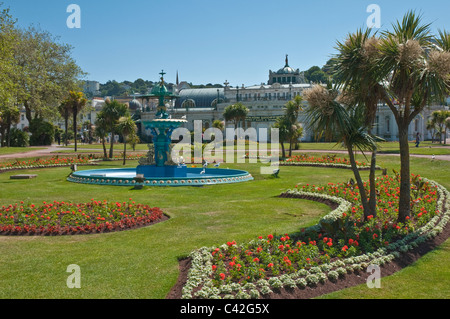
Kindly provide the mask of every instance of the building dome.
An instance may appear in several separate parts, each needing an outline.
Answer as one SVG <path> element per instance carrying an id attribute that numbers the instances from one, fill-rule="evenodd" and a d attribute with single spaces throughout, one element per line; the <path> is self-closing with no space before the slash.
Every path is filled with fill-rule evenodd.
<path id="1" fill-rule="evenodd" d="M 137 109 L 141 110 L 142 109 L 142 105 L 141 104 L 137 99 L 133 99 L 133 100 L 129 102 L 129 108 L 132 110 L 139 110 Z"/>
<path id="2" fill-rule="evenodd" d="M 297 72 L 294 69 L 288 66 L 287 66 L 283 67 L 284 68 L 278 70 L 277 73 L 278 74 L 294 74 Z"/>

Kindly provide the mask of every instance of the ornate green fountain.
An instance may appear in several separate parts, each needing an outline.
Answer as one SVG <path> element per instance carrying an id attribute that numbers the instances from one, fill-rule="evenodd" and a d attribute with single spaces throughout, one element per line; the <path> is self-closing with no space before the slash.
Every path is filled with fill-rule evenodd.
<path id="1" fill-rule="evenodd" d="M 67 179 L 72 182 L 100 185 L 117 186 L 195 186 L 235 183 L 243 182 L 253 180 L 253 177 L 246 171 L 225 168 L 227 169 L 218 168 L 220 163 L 215 165 L 215 168 L 208 168 L 206 163 L 200 168 L 188 167 L 182 163 L 173 163 L 171 153 L 171 138 L 173 131 L 188 121 L 181 119 L 172 119 L 165 104 L 166 101 L 176 98 L 178 96 L 167 90 L 163 77 L 165 73 L 162 70 L 160 84 L 155 86 L 149 95 L 141 96 L 144 99 L 159 99 L 157 111 L 153 120 L 141 120 L 142 125 L 152 133 L 153 137 L 153 144 L 148 144 L 149 150 L 146 157 L 142 158 L 136 168 L 112 168 L 89 170 L 82 170 L 72 172 Z"/>
<path id="2" fill-rule="evenodd" d="M 165 85 L 164 78 L 164 70 L 161 73 L 161 80 L 159 84 L 153 88 L 150 94 L 140 97 L 146 99 L 157 98 L 159 102 L 154 119 L 150 121 L 141 121 L 146 130 L 150 130 L 153 136 L 153 145 L 149 144 L 149 151 L 146 157 L 141 159 L 137 168 L 137 173 L 147 177 L 151 176 L 156 177 L 181 177 L 186 176 L 186 166 L 177 164 L 172 161 L 171 152 L 171 136 L 174 130 L 188 121 L 181 119 L 172 119 L 168 112 L 165 102 L 178 97 L 169 91 Z"/>

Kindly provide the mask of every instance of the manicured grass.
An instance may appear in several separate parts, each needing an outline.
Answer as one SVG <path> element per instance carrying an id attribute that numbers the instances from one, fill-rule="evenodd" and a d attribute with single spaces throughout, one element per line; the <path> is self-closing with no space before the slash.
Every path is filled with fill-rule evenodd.
<path id="1" fill-rule="evenodd" d="M 18 172 L 0 173 L 0 206 L 21 201 L 39 203 L 43 201 L 61 201 L 86 202 L 93 198 L 97 200 L 126 201 L 130 198 L 140 203 L 161 207 L 172 218 L 166 222 L 135 230 L 99 235 L 60 237 L 0 237 L 0 298 L 164 298 L 176 281 L 178 274 L 178 258 L 188 255 L 192 250 L 205 246 L 220 245 L 231 240 L 239 242 L 250 240 L 260 235 L 289 233 L 317 222 L 320 217 L 329 212 L 329 208 L 325 205 L 303 200 L 276 198 L 279 194 L 296 185 L 348 181 L 352 176 L 351 170 L 341 169 L 300 167 L 281 167 L 279 178 L 259 174 L 260 164 L 225 164 L 224 167 L 248 170 L 255 177 L 254 181 L 244 183 L 201 187 L 156 188 L 148 187 L 138 191 L 127 187 L 100 186 L 70 183 L 65 180 L 71 168 L 44 169 L 19 172 L 39 174 L 34 180 L 10 180 L 9 176 Z M 411 158 L 412 172 L 435 180 L 450 189 L 450 162 Z M 426 281 L 422 285 L 408 284 L 410 277 L 399 274 L 399 279 L 405 286 L 406 298 L 412 298 L 424 291 L 429 291 L 433 299 L 433 280 Z M 69 274 L 65 271 L 70 263 L 81 266 L 81 289 L 68 289 L 65 283 Z M 379 156 L 379 165 L 390 170 L 399 168 L 398 156 Z M 434 252 L 439 259 L 449 260 L 450 254 L 448 248 Z M 122 167 L 120 162 L 104 162 L 99 167 Z M 438 280 L 445 282 L 445 273 L 436 268 Z M 391 289 L 380 289 L 387 299 Z M 127 166 L 136 167 L 137 161 L 128 161 Z M 354 292 L 353 298 L 359 297 L 359 292 Z M 361 174 L 367 179 L 368 171 Z M 364 159 L 358 154 L 358 160 Z"/>
<path id="2" fill-rule="evenodd" d="M 371 289 L 365 284 L 349 288 L 322 296 L 319 298 L 328 299 L 354 299 L 358 298 L 365 299 L 403 299 L 407 298 L 424 299 L 448 299 L 450 295 L 450 267 L 448 267 L 450 260 L 450 240 L 448 240 L 437 248 L 424 256 L 415 263 L 388 277 L 381 278 L 381 285 L 380 289 L 373 288 Z"/>

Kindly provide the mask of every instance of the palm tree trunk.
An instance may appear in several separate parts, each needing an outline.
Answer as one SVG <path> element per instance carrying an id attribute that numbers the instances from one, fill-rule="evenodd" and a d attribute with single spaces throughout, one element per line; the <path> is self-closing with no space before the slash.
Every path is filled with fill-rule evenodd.
<path id="1" fill-rule="evenodd" d="M 73 127 L 75 138 L 74 137 L 75 142 L 75 146 L 74 151 L 77 152 L 77 111 L 75 108 L 73 111 Z"/>
<path id="2" fill-rule="evenodd" d="M 289 157 L 292 157 L 292 148 L 293 142 L 291 138 L 289 141 Z"/>
<path id="3" fill-rule="evenodd" d="M 410 159 L 408 137 L 408 126 L 403 125 L 400 122 L 398 126 L 399 130 L 399 137 L 400 159 L 401 164 L 400 173 L 400 187 L 399 206 L 398 221 L 404 223 L 406 219 L 410 214 L 410 177 Z"/>
<path id="4" fill-rule="evenodd" d="M 375 218 L 377 214 L 376 209 L 376 198 L 377 200 L 376 192 L 375 173 L 376 169 L 376 165 L 377 149 L 374 149 L 372 153 L 370 170 L 369 177 L 370 188 L 369 199 L 369 215 L 373 215 Z"/>
<path id="5" fill-rule="evenodd" d="M 358 167 L 357 167 L 355 158 L 352 147 L 349 143 L 344 143 L 347 147 L 348 152 L 351 164 L 352 170 L 354 174 L 358 187 L 362 205 L 363 206 L 364 214 L 364 219 L 367 220 L 367 216 L 371 215 L 368 203 L 367 196 L 364 185 Z"/>
<path id="6" fill-rule="evenodd" d="M 283 160 L 285 158 L 286 158 L 285 154 L 285 150 L 284 141 L 281 141 L 282 155 Z"/>
<path id="7" fill-rule="evenodd" d="M 102 137 L 102 144 L 104 153 L 104 157 L 106 160 L 107 156 L 107 152 L 106 145 L 105 137 Z"/>
<path id="8" fill-rule="evenodd" d="M 114 140 L 114 131 L 111 131 L 111 138 L 110 145 L 109 158 L 113 159 L 111 158 L 113 158 L 113 154 Z"/>
<path id="9" fill-rule="evenodd" d="M 126 137 L 124 135 L 124 145 L 123 160 L 123 165 L 127 164 L 126 163 L 126 145 L 127 145 L 126 141 Z"/>
<path id="10" fill-rule="evenodd" d="M 68 146 L 68 118 L 69 116 L 67 111 L 66 111 L 65 115 L 64 119 L 65 117 L 65 146 Z"/>

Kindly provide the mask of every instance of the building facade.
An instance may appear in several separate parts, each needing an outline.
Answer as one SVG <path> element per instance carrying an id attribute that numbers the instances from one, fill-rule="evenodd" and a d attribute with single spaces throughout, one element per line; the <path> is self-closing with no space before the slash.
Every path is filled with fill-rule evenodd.
<path id="1" fill-rule="evenodd" d="M 211 88 L 193 89 L 185 82 L 177 83 L 176 93 L 179 97 L 172 105 L 168 105 L 173 118 L 186 117 L 187 121 L 186 128 L 193 132 L 194 126 L 194 121 L 202 121 L 204 129 L 210 128 L 215 120 L 223 121 L 227 128 L 233 128 L 235 123 L 226 123 L 223 116 L 223 112 L 227 106 L 240 102 L 248 108 L 249 111 L 244 128 L 255 128 L 260 140 L 259 129 L 267 129 L 268 134 L 267 138 L 270 142 L 270 129 L 279 117 L 283 116 L 286 103 L 298 95 L 303 96 L 304 91 L 312 87 L 312 83 L 306 83 L 303 73 L 290 67 L 286 56 L 285 65 L 276 72 L 269 70 L 269 76 L 267 84 L 248 86 L 231 86 L 226 80 L 222 88 Z M 398 129 L 393 115 L 387 105 L 379 104 L 374 131 L 378 136 L 388 141 L 398 141 Z M 448 109 L 448 107 L 440 105 L 430 105 L 412 121 L 409 130 L 409 140 L 415 140 L 416 134 L 420 134 L 421 140 L 431 140 L 431 133 L 426 130 L 426 123 L 434 110 Z M 153 108 L 144 107 L 140 117 L 146 120 L 151 120 L 154 116 Z M 305 129 L 301 142 L 311 142 L 315 141 L 313 133 Z M 298 122 L 302 123 L 304 128 L 307 128 L 305 116 L 300 112 Z"/>

